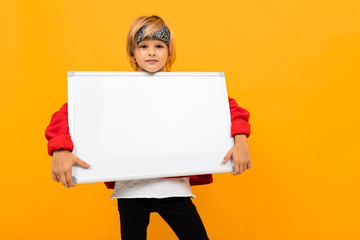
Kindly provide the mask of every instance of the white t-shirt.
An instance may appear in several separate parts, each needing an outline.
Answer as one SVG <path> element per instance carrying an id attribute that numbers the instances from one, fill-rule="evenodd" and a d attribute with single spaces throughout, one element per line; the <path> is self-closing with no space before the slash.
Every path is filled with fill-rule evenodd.
<path id="1" fill-rule="evenodd" d="M 182 177 L 184 178 L 154 179 L 135 180 L 121 181 L 116 181 L 113 193 L 110 197 L 110 199 L 119 198 L 156 198 L 179 197 L 196 197 L 192 194 L 189 179 L 188 177 Z"/>

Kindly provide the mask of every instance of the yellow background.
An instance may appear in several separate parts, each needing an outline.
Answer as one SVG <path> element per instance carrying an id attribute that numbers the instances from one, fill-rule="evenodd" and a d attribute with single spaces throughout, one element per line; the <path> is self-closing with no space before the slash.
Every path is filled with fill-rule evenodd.
<path id="1" fill-rule="evenodd" d="M 132 21 L 139 15 L 159 14 L 174 30 L 178 57 L 172 71 L 225 71 L 229 95 L 235 98 L 240 106 L 250 111 L 252 134 L 249 140 L 253 168 L 236 177 L 229 174 L 216 174 L 214 184 L 192 188 L 196 196 L 194 200 L 211 239 L 360 239 L 359 154 L 360 3 L 356 0 L 282 1 L 277 0 L 231 1 L 196 1 L 190 0 L 174 1 L 56 0 L 0 1 L 0 38 L 1 182 L 1 225 L 0 239 L 119 239 L 119 221 L 116 202 L 108 199 L 112 192 L 101 183 L 80 185 L 75 188 L 67 189 L 51 180 L 51 158 L 47 155 L 44 131 L 53 113 L 67 100 L 67 70 L 108 71 L 131 71 L 125 52 L 125 38 Z M 177 239 L 162 218 L 153 213 L 148 231 L 149 239 Z"/>

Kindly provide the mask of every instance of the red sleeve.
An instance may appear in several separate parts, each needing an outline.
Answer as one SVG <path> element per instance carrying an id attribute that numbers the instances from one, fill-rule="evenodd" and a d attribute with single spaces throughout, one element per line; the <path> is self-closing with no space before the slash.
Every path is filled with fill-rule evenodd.
<path id="1" fill-rule="evenodd" d="M 55 150 L 62 149 L 66 149 L 72 151 L 73 151 L 74 146 L 70 136 L 68 124 L 68 118 L 67 103 L 65 103 L 60 109 L 59 111 L 55 112 L 52 116 L 50 123 L 47 127 L 45 131 L 45 136 L 48 141 L 48 153 L 51 157 Z"/>
<path id="2" fill-rule="evenodd" d="M 249 137 L 251 132 L 250 125 L 248 121 L 249 119 L 249 112 L 243 108 L 239 107 L 235 100 L 232 98 L 228 97 L 229 99 L 229 105 L 230 109 L 232 126 L 231 127 L 231 133 L 232 137 L 237 134 L 246 134 L 248 138 Z"/>

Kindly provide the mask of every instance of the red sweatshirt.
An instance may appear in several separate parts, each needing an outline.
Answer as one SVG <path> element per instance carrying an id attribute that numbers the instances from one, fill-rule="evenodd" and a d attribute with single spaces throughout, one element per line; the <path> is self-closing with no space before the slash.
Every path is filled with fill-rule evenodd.
<path id="1" fill-rule="evenodd" d="M 68 122 L 68 118 L 67 103 L 65 103 L 60 109 L 59 111 L 55 112 L 52 116 L 50 123 L 46 129 L 45 136 L 48 141 L 48 154 L 52 157 L 54 150 L 65 149 L 71 151 L 73 151 L 74 146 L 69 132 Z M 231 134 L 233 138 L 237 134 L 246 134 L 248 138 L 250 135 L 250 125 L 248 121 L 249 117 L 249 112 L 246 110 L 238 106 L 235 100 L 229 97 L 229 103 L 232 123 L 231 128 Z M 207 174 L 205 175 L 196 175 L 190 176 L 190 185 L 196 185 L 207 184 L 212 182 L 212 174 Z M 114 189 L 115 182 L 104 182 L 108 189 Z"/>

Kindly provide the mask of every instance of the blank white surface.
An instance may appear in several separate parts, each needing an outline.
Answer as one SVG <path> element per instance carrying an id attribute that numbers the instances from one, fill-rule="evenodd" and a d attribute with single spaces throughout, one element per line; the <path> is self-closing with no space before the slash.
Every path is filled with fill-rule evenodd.
<path id="1" fill-rule="evenodd" d="M 233 139 L 231 135 L 231 120 L 224 73 L 214 72 L 159 72 L 152 75 L 144 72 L 68 72 L 68 112 L 70 133 L 75 147 L 73 153 L 92 166 L 88 169 L 83 169 L 79 167 L 73 167 L 73 175 L 77 182 L 81 183 L 150 178 L 161 177 L 191 175 L 232 171 L 232 163 L 222 164 L 221 161 L 233 144 Z"/>

